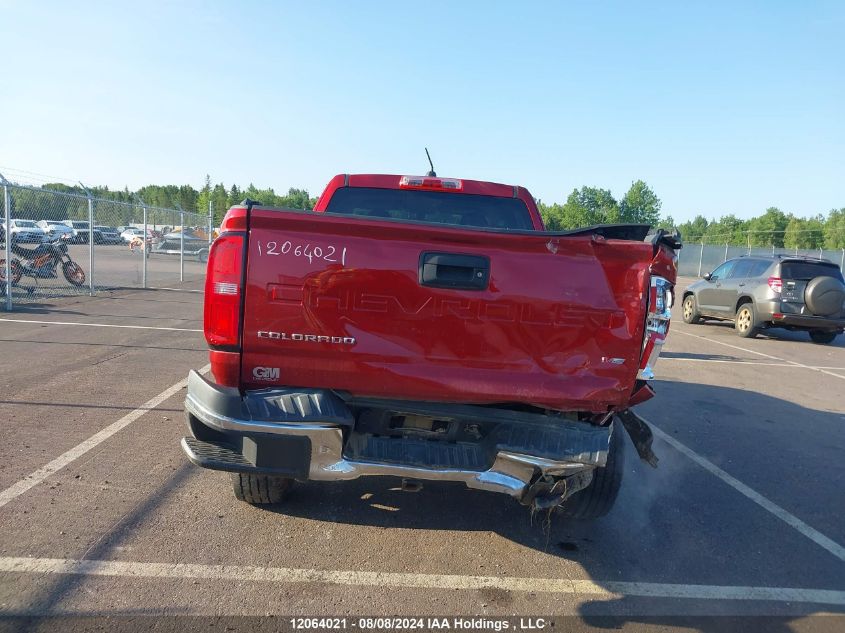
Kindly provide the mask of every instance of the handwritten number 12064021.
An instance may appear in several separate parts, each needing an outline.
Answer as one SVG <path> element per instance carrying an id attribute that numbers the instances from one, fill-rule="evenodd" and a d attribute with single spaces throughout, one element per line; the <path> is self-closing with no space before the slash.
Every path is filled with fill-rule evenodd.
<path id="1" fill-rule="evenodd" d="M 259 255 L 303 257 L 313 264 L 314 260 L 332 263 L 339 263 L 344 267 L 346 263 L 347 247 L 339 248 L 333 245 L 319 246 L 308 244 L 295 244 L 288 240 L 284 242 L 269 241 L 263 244 L 258 240 L 257 245 Z"/>

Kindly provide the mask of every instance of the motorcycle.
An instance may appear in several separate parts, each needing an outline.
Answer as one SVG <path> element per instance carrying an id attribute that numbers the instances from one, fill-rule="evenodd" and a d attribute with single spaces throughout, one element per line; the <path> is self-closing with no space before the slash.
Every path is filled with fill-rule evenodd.
<path id="1" fill-rule="evenodd" d="M 31 277 L 36 280 L 57 278 L 57 268 L 61 265 L 63 275 L 68 282 L 75 286 L 84 286 L 86 278 L 85 273 L 79 265 L 71 259 L 66 243 L 56 241 L 43 243 L 33 248 L 25 248 L 13 242 L 9 245 L 11 250 L 19 259 L 11 259 L 10 266 L 12 285 L 18 285 L 23 276 Z M 0 284 L 4 293 L 6 278 L 6 259 L 0 259 Z"/>

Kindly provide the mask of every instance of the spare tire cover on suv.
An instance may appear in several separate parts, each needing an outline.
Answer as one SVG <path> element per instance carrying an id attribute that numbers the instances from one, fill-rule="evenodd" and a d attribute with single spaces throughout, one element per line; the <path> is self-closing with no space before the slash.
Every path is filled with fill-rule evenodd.
<path id="1" fill-rule="evenodd" d="M 842 309 L 845 298 L 845 285 L 836 278 L 828 276 L 818 276 L 809 281 L 805 289 L 804 300 L 807 307 L 814 315 L 827 316 L 838 314 Z"/>

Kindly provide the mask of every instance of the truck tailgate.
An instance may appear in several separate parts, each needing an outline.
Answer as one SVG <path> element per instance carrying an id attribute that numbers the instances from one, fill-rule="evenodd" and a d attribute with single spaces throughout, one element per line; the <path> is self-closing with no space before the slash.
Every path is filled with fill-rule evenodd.
<path id="1" fill-rule="evenodd" d="M 546 233 L 506 233 L 257 208 L 250 212 L 243 333 L 242 385 L 248 389 L 282 385 L 329 388 L 364 396 L 471 403 L 528 403 L 552 409 L 600 412 L 627 404 L 639 369 L 645 323 L 648 275 L 654 247 L 648 243 Z"/>

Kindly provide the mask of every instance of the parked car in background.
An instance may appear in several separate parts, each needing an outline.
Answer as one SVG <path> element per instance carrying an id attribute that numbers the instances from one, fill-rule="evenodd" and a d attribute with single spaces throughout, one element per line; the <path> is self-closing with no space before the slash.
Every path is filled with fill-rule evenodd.
<path id="1" fill-rule="evenodd" d="M 73 232 L 71 239 L 72 242 L 77 243 L 87 243 L 89 239 L 89 224 L 87 221 L 71 220 L 66 220 L 61 222 L 71 228 Z"/>
<path id="2" fill-rule="evenodd" d="M 13 242 L 22 242 L 41 243 L 47 240 L 47 233 L 37 225 L 35 221 L 26 219 L 12 219 L 10 222 L 10 233 Z"/>
<path id="3" fill-rule="evenodd" d="M 123 239 L 116 228 L 102 225 L 96 225 L 94 228 L 94 235 L 95 243 L 104 244 L 118 244 L 123 242 Z"/>
<path id="4" fill-rule="evenodd" d="M 125 243 L 130 243 L 135 237 L 142 237 L 144 232 L 142 228 L 129 226 L 119 233 L 121 238 Z M 156 239 L 161 238 L 161 232 L 147 228 L 147 239 Z"/>
<path id="5" fill-rule="evenodd" d="M 120 232 L 120 238 L 125 242 L 131 242 L 132 238 L 139 237 L 144 234 L 144 229 L 140 229 L 133 226 L 128 226 L 123 228 Z M 122 227 L 118 227 L 117 226 L 118 230 Z"/>
<path id="6" fill-rule="evenodd" d="M 129 227 L 124 227 L 122 231 L 120 231 L 120 236 L 123 241 L 127 243 L 131 242 L 135 237 L 141 237 L 143 234 L 143 229 L 135 227 L 127 226 Z M 119 230 L 122 227 L 118 227 Z"/>
<path id="7" fill-rule="evenodd" d="M 775 255 L 771 256 L 745 256 L 727 261 L 686 289 L 683 298 L 683 318 L 686 323 L 699 323 L 706 319 L 734 320 L 736 332 L 740 337 L 752 338 L 764 329 L 773 328 L 807 331 L 812 341 L 821 344 L 830 344 L 845 327 L 845 283 L 839 266 L 827 259 Z"/>
<path id="8" fill-rule="evenodd" d="M 198 261 L 202 262 L 206 261 L 209 250 L 209 245 L 207 236 L 201 236 L 195 233 L 192 229 L 186 228 L 184 234 L 179 231 L 167 232 L 154 246 L 152 253 L 176 255 L 183 251 L 185 255 L 195 256 Z"/>
<path id="9" fill-rule="evenodd" d="M 193 229 L 185 228 L 183 240 L 181 231 L 176 231 L 168 232 L 163 236 L 163 240 L 172 243 L 177 243 L 184 241 L 185 246 L 185 250 L 196 250 L 197 245 L 208 246 L 208 238 L 205 236 L 199 236 Z M 192 247 L 189 249 L 189 245 Z"/>
<path id="10" fill-rule="evenodd" d="M 50 239 L 59 239 L 70 240 L 73 236 L 73 229 L 60 221 L 46 220 L 41 220 L 36 223 L 38 227 L 45 231 Z"/>

